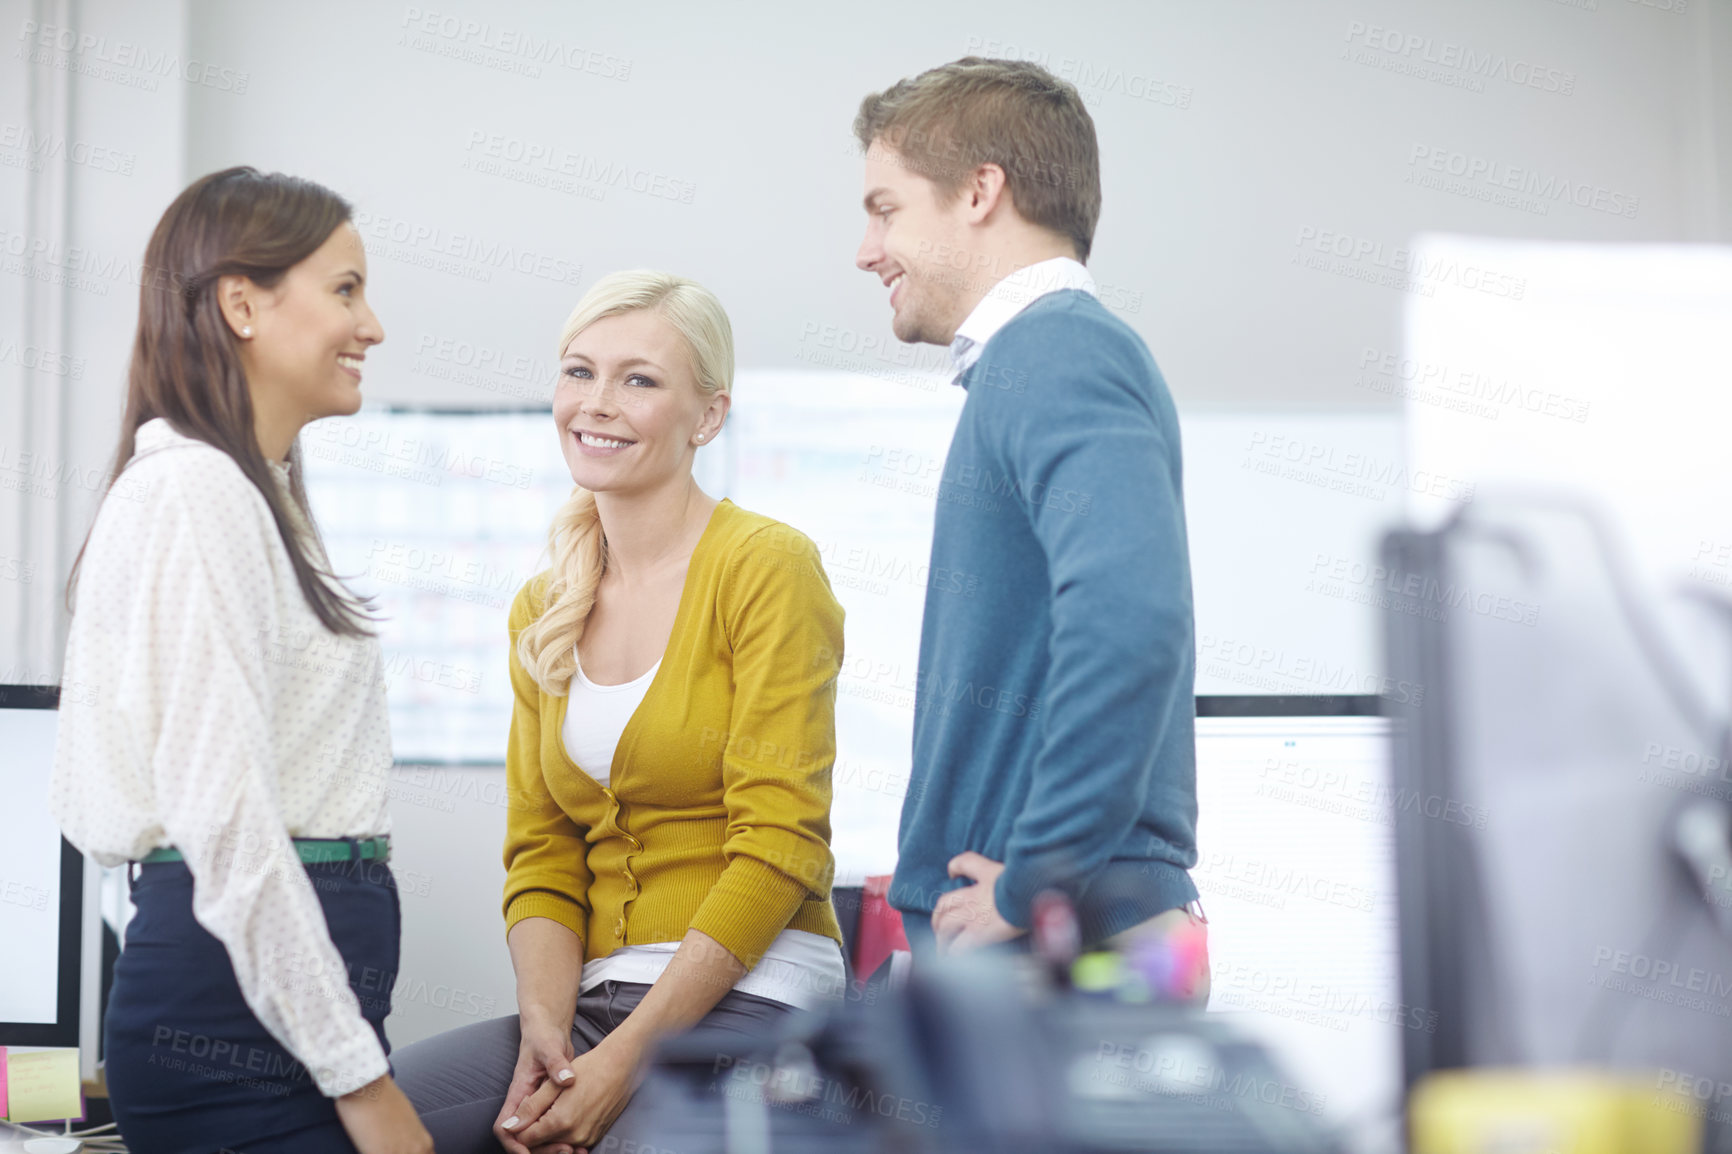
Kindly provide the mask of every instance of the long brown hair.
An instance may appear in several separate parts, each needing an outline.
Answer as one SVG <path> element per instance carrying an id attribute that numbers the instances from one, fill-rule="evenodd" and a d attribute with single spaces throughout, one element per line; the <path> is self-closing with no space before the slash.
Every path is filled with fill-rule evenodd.
<path id="1" fill-rule="evenodd" d="M 238 166 L 206 175 L 186 188 L 165 211 L 147 246 L 141 269 L 139 320 L 129 371 L 127 404 L 108 484 L 109 491 L 134 454 L 137 429 L 152 418 L 164 418 L 181 434 L 225 451 L 259 492 L 269 508 L 307 603 L 328 630 L 349 635 L 369 635 L 364 607 L 313 555 L 294 527 L 286 501 L 256 440 L 253 406 L 235 337 L 220 309 L 215 286 L 223 275 L 240 275 L 267 289 L 277 286 L 290 269 L 322 246 L 333 231 L 351 219 L 352 207 L 341 196 L 310 180 Z M 290 497 L 308 526 L 314 524 L 301 476 L 299 443 L 290 449 Z M 67 604 L 70 611 L 88 534 L 68 579 Z"/>

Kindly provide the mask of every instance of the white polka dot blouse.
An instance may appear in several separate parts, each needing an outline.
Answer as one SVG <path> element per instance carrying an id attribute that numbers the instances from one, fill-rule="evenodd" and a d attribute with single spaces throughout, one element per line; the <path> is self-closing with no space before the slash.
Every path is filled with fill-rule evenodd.
<path id="1" fill-rule="evenodd" d="M 135 455 L 103 502 L 83 557 L 66 656 L 51 803 L 69 841 L 109 867 L 170 845 L 181 851 L 194 878 L 193 914 L 226 948 L 246 1002 L 268 1030 L 306 1066 L 324 1094 L 337 1097 L 388 1072 L 385 1055 L 351 990 L 318 901 L 290 838 L 365 838 L 389 831 L 385 802 L 392 759 L 380 646 L 375 638 L 338 636 L 325 629 L 306 602 L 264 498 L 226 453 L 155 418 L 138 429 Z M 273 461 L 274 480 L 287 489 L 289 466 Z M 297 517 L 297 529 L 311 542 L 311 530 Z"/>

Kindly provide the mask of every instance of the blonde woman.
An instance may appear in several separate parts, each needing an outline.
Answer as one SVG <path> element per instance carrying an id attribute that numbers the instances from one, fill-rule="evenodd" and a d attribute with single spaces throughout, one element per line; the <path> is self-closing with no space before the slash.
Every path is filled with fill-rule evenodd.
<path id="1" fill-rule="evenodd" d="M 829 846 L 835 683 L 841 660 L 843 616 L 811 542 L 792 528 L 703 493 L 692 476 L 694 454 L 717 435 L 728 413 L 733 366 L 732 331 L 718 299 L 695 282 L 659 272 L 631 271 L 606 276 L 578 304 L 561 332 L 553 421 L 576 488 L 551 527 L 551 568 L 526 583 L 510 611 L 510 673 L 516 696 L 506 764 L 512 800 L 505 849 L 507 939 L 517 978 L 519 1013 L 407 1046 L 395 1055 L 399 1080 L 443 1153 L 575 1154 L 608 1135 L 618 1144 L 633 1137 L 632 1095 L 654 1040 L 697 1024 L 755 1034 L 782 1014 L 840 995 L 845 980 L 838 926 L 828 896 L 833 863 Z"/>

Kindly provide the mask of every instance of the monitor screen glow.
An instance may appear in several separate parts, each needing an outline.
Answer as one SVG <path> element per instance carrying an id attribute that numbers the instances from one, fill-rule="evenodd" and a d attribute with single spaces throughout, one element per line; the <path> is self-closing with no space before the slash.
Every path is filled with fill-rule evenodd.
<path id="1" fill-rule="evenodd" d="M 1338 1125 L 1387 1113 L 1400 1094 L 1400 1030 L 1426 1027 L 1425 1009 L 1400 1005 L 1394 878 L 1393 813 L 1402 800 L 1389 789 L 1389 721 L 1377 716 L 1200 716 L 1197 721 L 1198 865 L 1193 872 L 1208 919 L 1212 980 L 1209 1012 L 1226 1014 L 1270 1047 L 1295 1085 L 1293 1100 L 1311 1104 L 1325 1122 Z"/>
<path id="2" fill-rule="evenodd" d="M 61 835 L 48 809 L 48 780 L 54 752 L 57 711 L 45 709 L 0 709 L 0 748 L 8 751 L 0 761 L 0 877 L 0 941 L 7 944 L 0 952 L 0 1023 L 50 1024 L 56 1021 L 60 969 L 61 883 Z"/>

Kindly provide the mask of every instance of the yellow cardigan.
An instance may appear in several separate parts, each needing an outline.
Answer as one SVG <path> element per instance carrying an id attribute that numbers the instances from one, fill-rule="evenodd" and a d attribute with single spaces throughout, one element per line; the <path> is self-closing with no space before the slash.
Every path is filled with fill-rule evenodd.
<path id="1" fill-rule="evenodd" d="M 509 794 L 504 911 L 507 929 L 528 916 L 551 918 L 579 935 L 587 962 L 627 944 L 679 941 L 689 927 L 710 935 L 750 969 L 785 927 L 842 939 L 829 896 L 834 864 L 829 844 L 836 680 L 843 655 L 843 616 L 813 543 L 797 530 L 721 500 L 692 555 L 668 647 L 656 675 L 620 738 L 606 788 L 568 759 L 561 737 L 568 697 L 542 691 L 516 658 L 516 637 L 543 609 L 548 572 L 531 579 L 516 596 L 510 615 L 510 675 L 516 696 L 506 758 Z"/>

